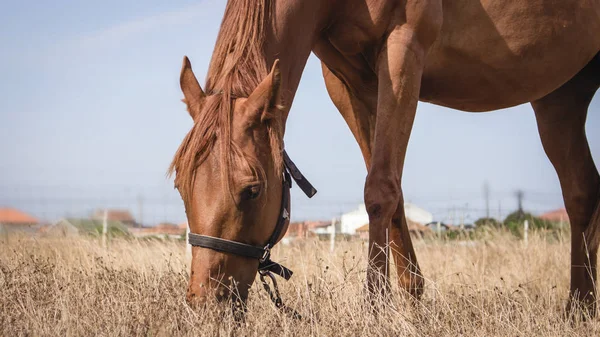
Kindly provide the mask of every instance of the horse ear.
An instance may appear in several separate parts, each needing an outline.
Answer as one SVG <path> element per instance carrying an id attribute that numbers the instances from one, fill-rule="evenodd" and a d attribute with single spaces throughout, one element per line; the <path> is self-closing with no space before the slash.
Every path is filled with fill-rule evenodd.
<path id="1" fill-rule="evenodd" d="M 281 76 L 279 68 L 279 60 L 275 60 L 270 73 L 257 87 L 248 98 L 247 102 L 249 118 L 251 118 L 257 121 L 264 122 L 275 117 L 275 114 L 279 107 L 278 103 L 280 98 Z"/>
<path id="2" fill-rule="evenodd" d="M 192 70 L 192 67 L 190 61 L 187 56 L 184 56 L 183 63 L 180 75 L 180 86 L 185 98 L 182 100 L 187 106 L 188 111 L 194 120 L 201 108 L 204 101 L 205 95 L 196 78 Z"/>

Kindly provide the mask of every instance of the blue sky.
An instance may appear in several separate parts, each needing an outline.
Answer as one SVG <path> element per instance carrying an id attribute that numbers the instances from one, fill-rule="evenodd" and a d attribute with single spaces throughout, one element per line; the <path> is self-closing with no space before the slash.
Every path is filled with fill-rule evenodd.
<path id="1" fill-rule="evenodd" d="M 140 197 L 144 219 L 150 223 L 185 220 L 179 196 L 165 173 L 175 151 L 192 124 L 182 103 L 178 77 L 183 55 L 189 55 L 199 80 L 203 83 L 226 1 L 108 1 L 23 1 L 0 4 L 0 93 L 0 206 L 16 206 L 49 220 L 65 215 L 83 214 L 97 207 L 129 207 L 137 216 Z M 436 218 L 444 219 L 454 210 L 468 209 L 466 216 L 474 220 L 484 213 L 482 186 L 486 180 L 490 184 L 492 216 L 516 208 L 514 190 L 525 190 L 525 207 L 536 213 L 563 206 L 557 177 L 541 146 L 532 109 L 528 105 L 482 114 L 472 114 L 420 103 L 408 151 L 403 182 L 405 198 L 433 212 Z M 313 218 L 327 219 L 354 208 L 361 202 L 366 172 L 360 152 L 350 132 L 326 93 L 318 60 L 311 54 L 288 120 L 285 140 L 288 153 L 320 192 L 312 199 L 307 199 L 298 189 L 293 192 L 293 218 L 297 220 Z M 600 98 L 596 97 L 592 103 L 586 127 L 596 163 L 600 160 Z"/>

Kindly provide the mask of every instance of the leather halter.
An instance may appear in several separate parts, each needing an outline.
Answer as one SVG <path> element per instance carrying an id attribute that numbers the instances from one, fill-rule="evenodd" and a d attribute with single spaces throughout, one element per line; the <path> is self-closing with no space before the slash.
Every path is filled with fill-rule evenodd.
<path id="1" fill-rule="evenodd" d="M 190 232 L 188 235 L 188 243 L 193 246 L 206 248 L 222 252 L 260 260 L 259 261 L 258 271 L 271 272 L 289 280 L 293 273 L 291 270 L 275 262 L 270 259 L 270 251 L 282 234 L 284 228 L 289 224 L 290 218 L 290 190 L 292 186 L 291 178 L 293 178 L 305 194 L 310 198 L 316 194 L 316 190 L 304 177 L 292 161 L 284 149 L 283 153 L 284 165 L 282 196 L 282 200 L 280 210 L 279 217 L 274 230 L 267 242 L 264 246 L 256 246 L 234 241 L 211 236 L 195 234 Z"/>

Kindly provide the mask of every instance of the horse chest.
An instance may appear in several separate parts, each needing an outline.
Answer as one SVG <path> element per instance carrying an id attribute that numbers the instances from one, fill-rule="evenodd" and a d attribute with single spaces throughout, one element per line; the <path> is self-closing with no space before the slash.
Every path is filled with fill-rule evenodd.
<path id="1" fill-rule="evenodd" d="M 341 53 L 346 56 L 359 54 L 363 52 L 368 48 L 380 43 L 385 34 L 390 22 L 394 8 L 397 4 L 393 1 L 363 1 L 350 0 L 344 2 L 344 6 L 334 18 L 325 33 L 331 44 Z"/>
<path id="2" fill-rule="evenodd" d="M 368 46 L 373 44 L 373 37 L 365 30 L 358 26 L 351 26 L 339 26 L 328 32 L 327 36 L 331 44 L 343 55 L 348 56 L 356 55 L 362 53 Z"/>

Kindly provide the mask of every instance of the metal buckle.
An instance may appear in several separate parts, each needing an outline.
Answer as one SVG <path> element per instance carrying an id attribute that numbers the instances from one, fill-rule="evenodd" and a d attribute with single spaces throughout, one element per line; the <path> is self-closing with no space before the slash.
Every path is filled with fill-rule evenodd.
<path id="1" fill-rule="evenodd" d="M 263 255 L 259 260 L 260 263 L 263 263 L 269 259 L 270 255 L 270 249 L 269 245 L 267 245 L 262 249 L 264 249 L 264 253 Z"/>

